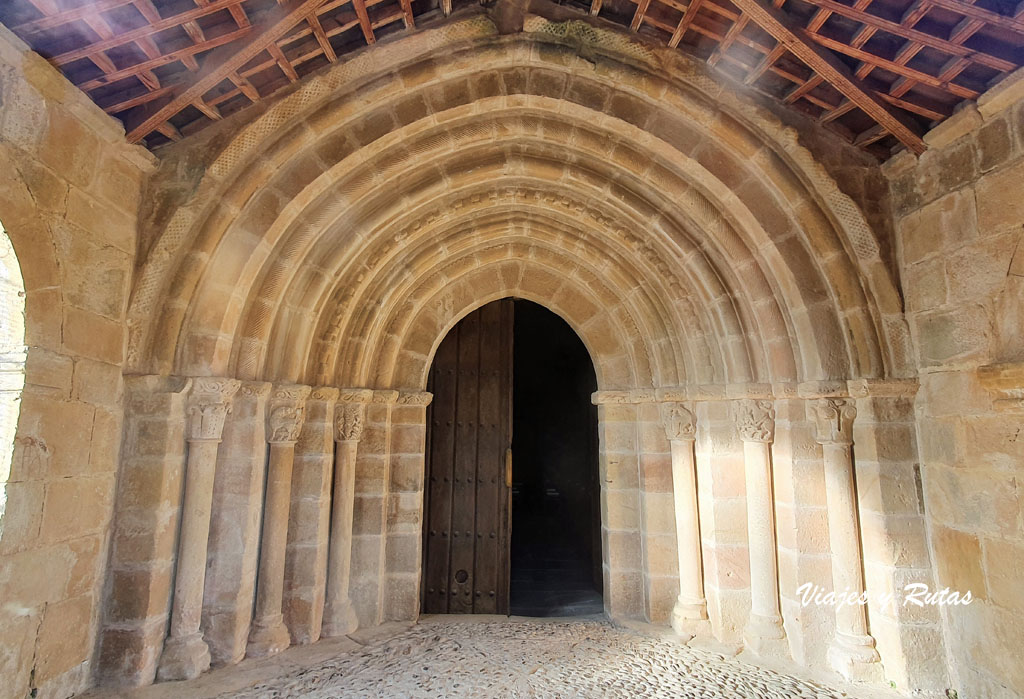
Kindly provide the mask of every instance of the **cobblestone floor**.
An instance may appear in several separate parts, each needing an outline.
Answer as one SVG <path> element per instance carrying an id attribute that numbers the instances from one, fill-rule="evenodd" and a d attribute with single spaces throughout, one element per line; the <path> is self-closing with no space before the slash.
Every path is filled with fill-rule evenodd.
<path id="1" fill-rule="evenodd" d="M 616 627 L 602 620 L 583 621 L 507 620 L 498 621 L 433 620 L 369 643 L 352 651 L 296 670 L 242 691 L 219 694 L 224 699 L 262 699 L 296 697 L 323 699 L 358 697 L 470 697 L 474 698 L 499 697 L 609 697 L 790 698 L 847 697 L 844 692 L 707 651 L 688 647 L 671 639 L 645 635 Z"/>

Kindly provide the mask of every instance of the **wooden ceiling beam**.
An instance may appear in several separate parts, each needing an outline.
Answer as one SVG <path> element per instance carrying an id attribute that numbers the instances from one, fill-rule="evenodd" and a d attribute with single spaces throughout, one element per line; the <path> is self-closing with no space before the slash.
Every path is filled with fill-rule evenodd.
<path id="1" fill-rule="evenodd" d="M 686 32 L 692 24 L 702 4 L 702 0 L 691 0 L 683 16 L 680 20 L 668 44 L 672 48 L 676 48 L 679 44 Z"/>
<path id="2" fill-rule="evenodd" d="M 413 11 L 411 5 L 411 0 L 400 0 L 400 4 L 406 29 L 415 29 L 415 20 Z"/>
<path id="3" fill-rule="evenodd" d="M 982 8 L 962 0 L 928 0 L 934 5 L 972 19 L 978 20 L 984 23 L 1015 31 L 1019 33 L 1024 33 L 1024 18 L 999 14 Z"/>
<path id="4" fill-rule="evenodd" d="M 134 3 L 134 0 L 95 0 L 85 5 L 64 10 L 51 14 L 45 14 L 43 18 L 18 25 L 10 28 L 18 34 L 32 34 L 55 28 L 71 22 L 83 20 L 85 16 L 104 12 Z"/>
<path id="5" fill-rule="evenodd" d="M 876 67 L 936 88 L 944 90 L 964 99 L 975 99 L 980 95 L 979 91 L 948 81 L 943 81 L 936 77 L 853 47 L 821 34 L 810 35 L 813 41 L 828 49 L 845 54 L 866 62 L 874 63 Z"/>
<path id="6" fill-rule="evenodd" d="M 808 3 L 861 23 L 865 25 L 955 56 L 966 57 L 975 62 L 1000 71 L 1014 70 L 1017 66 L 1012 62 L 983 52 L 975 51 L 956 43 L 905 26 L 832 0 L 804 0 Z M 817 28 L 810 31 L 816 32 Z"/>
<path id="7" fill-rule="evenodd" d="M 638 31 L 643 22 L 644 16 L 650 6 L 651 0 L 638 0 L 636 9 L 631 23 L 630 28 L 634 32 Z"/>
<path id="8" fill-rule="evenodd" d="M 713 66 L 718 63 L 724 53 L 727 52 L 736 39 L 744 30 L 749 22 L 749 16 L 741 14 L 739 18 L 732 25 L 720 44 L 712 53 L 707 62 Z M 786 0 L 772 0 L 772 6 L 780 9 Z"/>
<path id="9" fill-rule="evenodd" d="M 369 18 L 365 0 L 352 0 L 355 11 L 366 42 L 369 46 L 375 43 L 375 38 L 372 25 Z"/>
<path id="10" fill-rule="evenodd" d="M 916 153 L 922 153 L 927 147 L 919 133 L 901 117 L 893 111 L 889 105 L 866 89 L 836 57 L 816 46 L 810 39 L 791 28 L 778 10 L 761 4 L 760 0 L 732 0 L 736 7 L 750 16 L 752 20 L 777 41 L 783 44 L 812 70 L 819 74 L 849 100 L 897 138 L 909 149 Z"/>
<path id="11" fill-rule="evenodd" d="M 156 68 L 179 60 L 183 62 L 186 56 L 191 56 L 230 43 L 247 35 L 253 30 L 251 28 L 239 29 L 232 32 L 161 56 L 117 71 L 83 83 L 77 86 L 82 90 L 88 92 L 117 82 L 136 75 L 142 71 Z"/>
<path id="12" fill-rule="evenodd" d="M 324 0 L 292 0 L 286 4 L 273 8 L 253 31 L 249 42 L 244 46 L 224 46 L 215 50 L 208 56 L 202 69 L 196 76 L 194 81 L 168 104 L 163 106 L 127 135 L 128 142 L 137 142 L 169 119 L 194 100 L 201 97 L 220 82 L 234 73 L 300 22 L 305 21 Z"/>
<path id="13" fill-rule="evenodd" d="M 767 53 L 758 65 L 751 70 L 744 79 L 744 84 L 751 85 L 755 82 L 781 58 L 787 51 L 786 47 L 782 43 L 778 43 L 768 54 Z"/>
<path id="14" fill-rule="evenodd" d="M 154 101 L 158 99 L 172 94 L 174 90 L 172 86 L 153 91 L 146 91 L 131 97 L 117 97 L 115 102 L 105 105 L 101 105 L 102 110 L 110 114 L 115 114 Z"/>
<path id="15" fill-rule="evenodd" d="M 294 68 L 276 42 L 271 42 L 267 48 L 268 52 L 275 61 L 290 82 L 296 82 L 298 79 L 298 75 Z"/>
<path id="16" fill-rule="evenodd" d="M 64 65 L 83 58 L 88 58 L 91 54 L 111 49 L 166 30 L 175 27 L 183 25 L 219 11 L 229 8 L 232 4 L 236 4 L 239 0 L 216 0 L 207 5 L 165 18 L 159 22 L 145 25 L 136 29 L 114 36 L 109 39 L 93 43 L 81 48 L 66 52 L 53 57 L 50 62 L 58 66 Z"/>
<path id="17" fill-rule="evenodd" d="M 335 51 L 317 16 L 314 14 L 308 21 L 311 29 L 322 51 L 327 59 L 332 63 L 337 61 L 337 56 Z"/>

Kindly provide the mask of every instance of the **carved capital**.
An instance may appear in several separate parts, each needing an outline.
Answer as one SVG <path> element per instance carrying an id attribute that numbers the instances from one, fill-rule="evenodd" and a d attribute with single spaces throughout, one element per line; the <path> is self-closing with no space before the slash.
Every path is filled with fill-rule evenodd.
<path id="1" fill-rule="evenodd" d="M 683 405 L 677 402 L 662 403 L 662 416 L 667 438 L 671 441 L 693 441 L 695 438 L 696 426 L 694 414 Z"/>
<path id="2" fill-rule="evenodd" d="M 853 422 L 857 414 L 854 400 L 843 398 L 824 398 L 813 402 L 812 406 L 816 427 L 816 440 L 822 444 L 838 444 L 849 445 L 853 443 L 852 432 Z"/>
<path id="3" fill-rule="evenodd" d="M 274 388 L 269 403 L 267 413 L 267 438 L 270 443 L 293 443 L 297 441 L 304 421 L 305 413 L 305 402 L 311 391 L 311 387 L 299 385 L 282 385 Z"/>
<path id="4" fill-rule="evenodd" d="M 221 439 L 226 418 L 231 410 L 231 402 L 241 385 L 240 380 L 209 377 L 198 377 L 193 379 L 192 388 L 187 405 L 187 436 L 190 441 L 217 441 Z"/>
<path id="5" fill-rule="evenodd" d="M 365 408 L 366 404 L 361 402 L 338 403 L 335 409 L 334 423 L 335 427 L 335 440 L 339 442 L 350 441 L 358 441 L 361 437 L 364 428 Z"/>
<path id="6" fill-rule="evenodd" d="M 775 413 L 772 401 L 759 399 L 748 399 L 737 402 L 737 427 L 741 438 L 745 441 L 772 442 L 774 438 L 775 424 Z"/>

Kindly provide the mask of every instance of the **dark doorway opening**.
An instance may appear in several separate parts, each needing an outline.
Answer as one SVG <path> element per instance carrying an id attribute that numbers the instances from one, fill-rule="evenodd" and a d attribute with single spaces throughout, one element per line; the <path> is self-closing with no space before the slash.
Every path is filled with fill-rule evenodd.
<path id="1" fill-rule="evenodd" d="M 590 358 L 581 340 L 564 320 L 537 304 L 507 298 L 487 304 L 464 317 L 439 344 L 426 384 L 434 397 L 427 411 L 421 607 L 424 613 L 475 613 L 532 616 L 576 616 L 603 613 L 596 407 L 590 401 L 597 382 Z"/>
<path id="2" fill-rule="evenodd" d="M 598 473 L 597 410 L 590 399 L 597 386 L 592 361 L 582 341 L 565 321 L 539 304 L 516 299 L 514 309 L 513 352 L 512 507 L 510 612 L 521 616 L 573 616 L 603 613 L 600 523 L 600 487 Z"/>

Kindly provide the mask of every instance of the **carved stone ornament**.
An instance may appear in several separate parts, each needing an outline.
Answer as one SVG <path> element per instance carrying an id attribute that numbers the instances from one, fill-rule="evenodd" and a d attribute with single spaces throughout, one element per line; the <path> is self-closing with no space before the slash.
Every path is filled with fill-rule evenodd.
<path id="1" fill-rule="evenodd" d="M 274 387 L 267 411 L 267 438 L 270 443 L 292 443 L 297 442 L 305 416 L 305 402 L 311 391 L 311 387 L 299 385 L 287 385 Z"/>
<path id="2" fill-rule="evenodd" d="M 397 404 L 401 405 L 420 406 L 427 406 L 433 398 L 433 394 L 429 392 L 424 391 L 422 392 L 400 392 L 397 399 Z"/>
<path id="3" fill-rule="evenodd" d="M 187 415 L 188 437 L 189 441 L 217 441 L 221 439 L 226 418 L 231 410 L 231 402 L 242 383 L 236 379 L 198 377 L 193 379 L 192 390 L 188 399 Z"/>
<path id="4" fill-rule="evenodd" d="M 842 398 L 824 398 L 814 402 L 812 405 L 817 431 L 816 439 L 820 444 L 852 444 L 852 425 L 857 413 L 853 400 Z"/>
<path id="5" fill-rule="evenodd" d="M 311 400 L 331 402 L 336 401 L 339 395 L 339 388 L 322 386 L 313 388 L 309 397 Z"/>
<path id="6" fill-rule="evenodd" d="M 676 402 L 662 403 L 662 415 L 667 438 L 671 441 L 686 440 L 691 441 L 695 439 L 696 424 L 694 414 L 683 405 Z"/>
<path id="7" fill-rule="evenodd" d="M 737 409 L 737 425 L 740 436 L 744 441 L 773 442 L 775 426 L 775 413 L 772 401 L 759 399 L 747 399 L 739 402 Z"/>
<path id="8" fill-rule="evenodd" d="M 335 410 L 335 441 L 358 441 L 361 437 L 364 425 L 365 409 L 365 403 L 339 403 Z"/>

